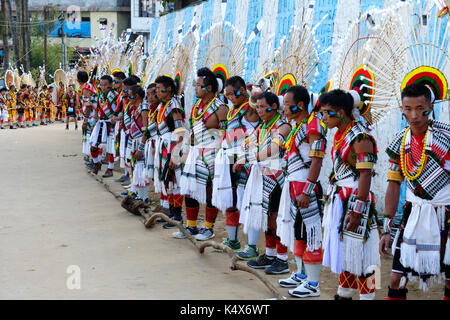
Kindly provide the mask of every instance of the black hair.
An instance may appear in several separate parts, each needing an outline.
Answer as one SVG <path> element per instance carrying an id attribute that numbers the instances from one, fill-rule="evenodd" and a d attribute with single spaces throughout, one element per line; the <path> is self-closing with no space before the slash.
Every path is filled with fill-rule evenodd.
<path id="1" fill-rule="evenodd" d="M 127 86 L 131 87 L 137 84 L 138 83 L 135 77 L 129 77 L 124 80 L 123 81 L 122 83 Z"/>
<path id="2" fill-rule="evenodd" d="M 156 83 L 152 83 L 147 86 L 147 91 L 149 89 L 156 88 Z"/>
<path id="3" fill-rule="evenodd" d="M 21 87 L 21 89 L 27 88 L 27 85 L 26 84 L 22 84 Z"/>
<path id="4" fill-rule="evenodd" d="M 402 101 L 405 97 L 418 97 L 423 96 L 425 97 L 427 102 L 432 102 L 431 99 L 431 93 L 429 88 L 423 84 L 421 83 L 417 83 L 415 84 L 411 84 L 405 87 L 401 93 L 401 97 Z"/>
<path id="5" fill-rule="evenodd" d="M 218 91 L 218 82 L 216 77 L 213 72 L 209 69 L 205 67 L 204 68 L 200 68 L 197 72 L 197 76 L 203 78 L 203 82 L 205 87 L 211 85 L 212 89 L 212 92 L 215 93 Z"/>
<path id="6" fill-rule="evenodd" d="M 114 82 L 113 81 L 112 77 L 108 75 L 104 75 L 99 79 L 102 80 L 106 80 L 110 83 Z"/>
<path id="7" fill-rule="evenodd" d="M 80 71 L 78 71 L 77 75 L 77 79 L 78 81 L 83 83 L 87 83 L 89 79 L 89 76 L 87 72 L 82 70 Z"/>
<path id="8" fill-rule="evenodd" d="M 119 72 L 115 72 L 113 75 L 114 78 L 117 78 L 121 80 L 124 80 L 126 77 L 125 73 L 121 71 L 117 71 Z"/>
<path id="9" fill-rule="evenodd" d="M 174 95 L 177 91 L 177 87 L 175 82 L 171 77 L 165 76 L 158 76 L 155 81 L 156 84 L 162 84 L 165 88 L 169 89 L 167 88 L 171 87 L 171 94 Z"/>
<path id="10" fill-rule="evenodd" d="M 132 86 L 130 90 L 131 90 L 133 96 L 134 95 L 139 95 L 143 100 L 145 97 L 145 92 L 143 88 L 142 87 L 138 85 L 133 85 L 135 86 Z"/>
<path id="11" fill-rule="evenodd" d="M 7 91 L 7 88 L 6 87 L 2 87 L 1 89 L 0 87 L 0 92 L 5 91 Z"/>
<path id="12" fill-rule="evenodd" d="M 275 103 L 277 106 L 277 110 L 280 106 L 280 102 L 279 99 L 277 95 L 269 91 L 267 91 L 265 92 L 259 96 L 258 96 L 257 100 L 265 99 L 268 105 L 271 106 Z"/>
<path id="13" fill-rule="evenodd" d="M 231 86 L 237 90 L 242 87 L 243 88 L 245 89 L 246 88 L 246 84 L 243 78 L 239 76 L 233 76 L 226 80 L 225 87 L 227 86 Z"/>
<path id="14" fill-rule="evenodd" d="M 325 93 L 321 94 L 319 97 L 319 106 L 328 105 L 336 110 L 344 110 L 346 115 L 352 118 L 352 112 L 354 101 L 352 96 L 348 93 L 340 89 L 335 89 Z"/>
<path id="15" fill-rule="evenodd" d="M 134 75 L 130 75 L 130 78 L 136 79 L 135 80 L 137 84 L 141 82 L 141 80 L 138 76 Z"/>
<path id="16" fill-rule="evenodd" d="M 47 85 L 45 85 L 41 88 L 43 89 L 47 89 L 48 88 Z"/>
<path id="17" fill-rule="evenodd" d="M 289 88 L 285 93 L 292 93 L 293 97 L 293 99 L 296 105 L 300 102 L 303 102 L 305 110 L 306 109 L 307 109 L 311 99 L 307 89 L 304 86 L 298 85 Z"/>

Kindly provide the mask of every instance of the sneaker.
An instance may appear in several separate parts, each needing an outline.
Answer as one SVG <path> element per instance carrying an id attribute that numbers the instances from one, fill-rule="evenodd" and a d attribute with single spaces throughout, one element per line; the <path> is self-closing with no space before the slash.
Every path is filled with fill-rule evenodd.
<path id="1" fill-rule="evenodd" d="M 307 281 L 304 281 L 296 288 L 288 291 L 289 294 L 295 297 L 303 298 L 304 297 L 315 297 L 320 296 L 320 290 L 319 283 L 315 286 L 311 284 L 311 283 Z"/>
<path id="2" fill-rule="evenodd" d="M 264 269 L 269 266 L 271 266 L 276 258 L 269 259 L 266 255 L 265 253 L 261 255 L 256 259 L 253 259 L 247 262 L 247 265 L 252 268 L 255 269 Z"/>
<path id="3" fill-rule="evenodd" d="M 242 260 L 249 260 L 258 258 L 259 254 L 259 252 L 258 248 L 246 245 L 245 249 L 237 253 L 237 258 L 241 259 Z"/>
<path id="4" fill-rule="evenodd" d="M 207 228 L 202 228 L 196 236 L 195 234 L 195 239 L 199 241 L 205 241 L 210 239 L 214 237 L 215 235 L 213 229 Z"/>
<path id="5" fill-rule="evenodd" d="M 123 196 L 127 196 L 128 194 L 128 192 L 122 192 L 121 195 Z"/>
<path id="6" fill-rule="evenodd" d="M 121 176 L 120 178 L 113 180 L 116 182 L 120 182 L 121 183 L 125 181 L 125 179 L 126 181 L 125 176 Z"/>
<path id="7" fill-rule="evenodd" d="M 166 222 L 163 226 L 164 229 L 172 229 L 177 227 L 176 225 L 168 222 Z M 183 221 L 182 220 L 172 219 L 173 220 L 179 222 Z"/>
<path id="8" fill-rule="evenodd" d="M 273 274 L 277 275 L 278 274 L 282 274 L 289 273 L 289 266 L 287 262 L 288 261 L 284 261 L 276 257 L 272 264 L 265 269 L 265 273 L 268 274 Z"/>
<path id="9" fill-rule="evenodd" d="M 241 245 L 239 240 L 235 240 L 233 241 L 228 238 L 226 240 L 225 238 L 223 242 L 222 243 L 223 245 L 228 247 L 232 249 L 232 251 L 238 252 L 241 248 Z M 224 250 L 214 248 L 215 251 L 219 252 L 223 252 Z"/>
<path id="10" fill-rule="evenodd" d="M 278 280 L 278 282 L 281 287 L 288 288 L 297 288 L 302 282 L 306 280 L 306 275 L 300 274 L 295 273 L 297 272 L 293 272 L 289 278 L 283 279 Z"/>
<path id="11" fill-rule="evenodd" d="M 196 227 L 189 227 L 189 226 L 185 228 L 188 233 L 189 233 L 193 236 L 197 235 L 199 232 L 198 228 Z M 187 238 L 185 234 L 183 232 L 179 231 L 180 232 L 175 232 L 171 235 L 175 238 L 178 239 L 183 239 Z"/>

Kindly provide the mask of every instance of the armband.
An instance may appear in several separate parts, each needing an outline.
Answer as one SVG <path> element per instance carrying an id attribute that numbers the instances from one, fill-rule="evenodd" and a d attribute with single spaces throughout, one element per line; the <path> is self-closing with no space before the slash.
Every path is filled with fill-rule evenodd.
<path id="1" fill-rule="evenodd" d="M 305 184 L 303 189 L 302 194 L 304 194 L 310 197 L 314 191 L 315 190 L 316 182 L 313 182 L 308 179 L 307 180 Z"/>
<path id="2" fill-rule="evenodd" d="M 392 219 L 390 218 L 385 216 L 383 220 L 383 230 L 382 235 L 389 234 L 391 233 L 391 227 Z"/>
<path id="3" fill-rule="evenodd" d="M 369 170 L 373 169 L 374 162 L 376 161 L 376 155 L 372 153 L 363 152 L 361 153 L 356 154 L 356 169 L 369 169 Z"/>

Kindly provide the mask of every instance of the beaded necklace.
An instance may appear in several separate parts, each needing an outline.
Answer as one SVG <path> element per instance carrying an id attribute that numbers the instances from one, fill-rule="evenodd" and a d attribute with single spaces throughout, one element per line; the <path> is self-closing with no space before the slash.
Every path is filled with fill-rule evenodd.
<path id="1" fill-rule="evenodd" d="M 170 104 L 171 100 L 169 100 L 164 106 L 164 107 L 159 110 L 157 117 L 157 123 L 160 124 L 162 122 L 165 112 L 166 109 L 169 104 Z"/>
<path id="2" fill-rule="evenodd" d="M 294 144 L 295 138 L 302 125 L 307 122 L 307 119 L 305 117 L 299 125 L 296 124 L 296 125 L 290 133 L 285 144 L 284 145 L 285 149 L 289 152 L 291 151 Z"/>
<path id="3" fill-rule="evenodd" d="M 263 125 L 263 126 L 259 133 L 258 140 L 260 146 L 262 145 L 267 138 L 272 129 L 275 124 L 279 119 L 280 118 L 280 114 L 278 114 L 268 123 Z M 262 136 L 264 132 L 264 137 L 262 137 Z"/>
<path id="4" fill-rule="evenodd" d="M 192 112 L 192 119 L 196 122 L 202 118 L 213 103 L 216 100 L 217 96 L 215 96 L 208 104 L 203 110 L 200 115 L 197 115 L 197 110 L 201 102 L 201 99 L 198 100 L 194 106 Z"/>
<path id="5" fill-rule="evenodd" d="M 343 132 L 339 138 L 337 138 L 338 134 L 338 132 L 337 131 L 334 137 L 334 147 L 336 150 L 339 149 L 344 141 L 347 134 L 352 128 L 356 122 L 357 121 L 352 121 L 347 127 L 344 132 Z"/>
<path id="6" fill-rule="evenodd" d="M 234 119 L 245 106 L 249 105 L 249 103 L 247 102 L 245 102 L 238 108 L 234 114 L 232 114 L 235 109 L 235 107 L 230 108 L 229 112 L 227 114 L 227 120 L 230 121 Z"/>
<path id="7" fill-rule="evenodd" d="M 411 128 L 407 128 L 404 135 L 400 151 L 400 161 L 402 172 L 405 178 L 406 178 L 410 181 L 416 180 L 423 171 L 427 156 L 425 153 L 426 149 L 426 143 L 429 130 L 427 129 L 426 134 L 425 132 L 424 142 L 420 164 L 417 170 L 412 169 L 415 165 L 414 166 L 414 162 L 411 158 L 411 153 L 408 159 L 405 153 L 405 147 L 406 137 Z M 411 172 L 415 175 L 410 175 L 409 172 Z"/>

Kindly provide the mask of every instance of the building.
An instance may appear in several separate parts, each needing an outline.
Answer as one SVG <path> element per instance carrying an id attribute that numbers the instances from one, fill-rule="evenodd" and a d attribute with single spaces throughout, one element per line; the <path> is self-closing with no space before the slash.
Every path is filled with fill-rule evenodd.
<path id="1" fill-rule="evenodd" d="M 29 0 L 29 11 L 34 20 L 43 21 L 45 6 L 51 6 L 52 10 L 57 17 L 53 17 L 55 22 L 54 27 L 48 34 L 50 43 L 52 42 L 61 41 L 61 24 L 59 20 L 60 11 L 64 13 L 64 21 L 62 24 L 65 36 L 65 42 L 67 46 L 75 47 L 81 51 L 86 50 L 95 44 L 96 39 L 101 39 L 104 35 L 106 30 L 112 30 L 113 36 L 118 37 L 130 27 L 130 0 L 52 0 L 48 1 L 40 0 Z"/>

